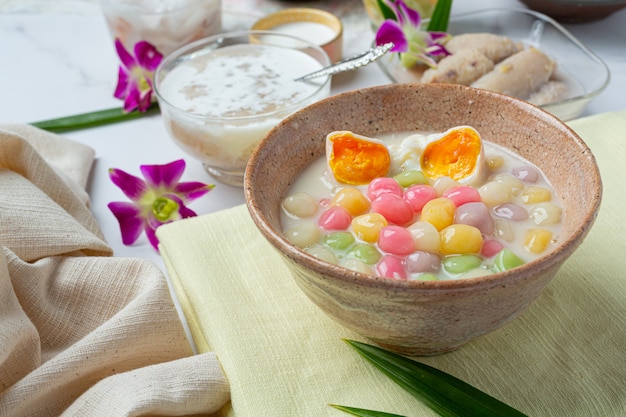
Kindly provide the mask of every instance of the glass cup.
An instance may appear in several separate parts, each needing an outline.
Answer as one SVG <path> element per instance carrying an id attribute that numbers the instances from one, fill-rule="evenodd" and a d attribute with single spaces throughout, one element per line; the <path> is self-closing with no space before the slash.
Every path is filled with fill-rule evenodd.
<path id="1" fill-rule="evenodd" d="M 324 76 L 304 82 L 294 79 L 331 64 L 328 55 L 320 46 L 290 35 L 268 31 L 241 31 L 217 35 L 195 42 L 176 51 L 165 58 L 155 72 L 154 91 L 159 103 L 166 129 L 177 145 L 189 155 L 202 162 L 207 172 L 219 182 L 242 187 L 246 164 L 251 154 L 267 132 L 291 113 L 330 95 L 330 76 Z"/>
<path id="2" fill-rule="evenodd" d="M 215 34 L 220 33 L 222 29 L 221 0 L 100 0 L 101 9 L 112 37 L 120 39 L 125 48 L 129 51 L 133 51 L 134 45 L 140 41 L 148 41 L 164 56 L 193 41 Z"/>

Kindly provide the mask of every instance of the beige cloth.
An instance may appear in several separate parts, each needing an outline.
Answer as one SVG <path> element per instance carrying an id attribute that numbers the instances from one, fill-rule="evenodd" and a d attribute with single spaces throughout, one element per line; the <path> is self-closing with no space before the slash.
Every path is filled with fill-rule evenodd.
<path id="1" fill-rule="evenodd" d="M 196 343 L 203 352 L 216 351 L 231 384 L 231 401 L 220 415 L 242 417 L 313 417 L 346 415 L 326 405 L 330 403 L 381 410 L 408 416 L 431 416 L 435 414 L 364 362 L 340 338 L 363 339 L 341 327 L 318 310 L 299 290 L 280 258 L 255 228 L 244 206 L 170 224 L 159 229 L 161 252 Z M 626 112 L 596 116 L 571 122 L 596 155 L 604 181 L 605 193 L 599 216 L 588 237 L 531 307 L 520 317 L 497 331 L 473 341 L 454 352 L 419 360 L 455 375 L 532 416 L 626 416 L 626 259 L 626 196 L 623 175 L 626 158 Z"/>
<path id="2" fill-rule="evenodd" d="M 89 210 L 85 187 L 94 155 L 92 148 L 25 125 L 2 125 L 0 129 L 0 322 L 0 416 L 117 416 L 206 414 L 215 412 L 229 400 L 229 387 L 214 353 L 207 353 L 194 356 L 172 301 L 165 278 L 159 269 L 149 261 L 110 257 L 112 253 Z"/>

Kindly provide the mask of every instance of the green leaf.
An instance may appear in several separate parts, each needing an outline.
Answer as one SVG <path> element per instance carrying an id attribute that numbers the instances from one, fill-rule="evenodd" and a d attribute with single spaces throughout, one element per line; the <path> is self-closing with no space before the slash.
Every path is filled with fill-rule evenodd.
<path id="1" fill-rule="evenodd" d="M 493 397 L 457 378 L 440 370 L 388 351 L 384 349 L 352 340 L 344 340 L 362 356 L 413 396 L 444 417 L 473 416 L 479 416 L 526 417 L 524 414 Z"/>
<path id="2" fill-rule="evenodd" d="M 427 31 L 432 32 L 432 31 L 445 32 L 447 31 L 448 24 L 453 0 L 437 0 L 434 10 L 427 27 Z"/>
<path id="3" fill-rule="evenodd" d="M 392 9 L 385 4 L 384 0 L 377 0 L 378 7 L 384 20 L 395 20 L 396 18 L 395 14 Z"/>
<path id="4" fill-rule="evenodd" d="M 330 406 L 358 417 L 406 417 L 396 414 L 394 414 L 358 408 L 345 406 L 334 404 L 330 404 Z"/>
<path id="5" fill-rule="evenodd" d="M 122 108 L 115 108 L 92 112 L 79 114 L 60 118 L 41 121 L 31 123 L 33 126 L 56 133 L 89 128 L 114 123 L 132 120 L 154 113 L 158 112 L 159 107 L 157 102 L 153 102 L 146 112 L 133 111 L 131 112 L 124 112 Z"/>

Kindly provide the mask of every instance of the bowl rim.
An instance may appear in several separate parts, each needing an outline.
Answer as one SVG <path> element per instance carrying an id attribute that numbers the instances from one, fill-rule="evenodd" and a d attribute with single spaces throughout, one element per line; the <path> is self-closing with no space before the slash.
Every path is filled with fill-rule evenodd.
<path id="1" fill-rule="evenodd" d="M 557 117 L 542 108 L 516 98 L 491 91 L 453 84 L 388 84 L 344 92 L 321 100 L 304 108 L 291 115 L 270 130 L 250 157 L 244 176 L 244 189 L 245 203 L 251 217 L 257 228 L 270 244 L 282 254 L 291 260 L 303 264 L 309 269 L 336 280 L 361 286 L 383 288 L 391 290 L 428 291 L 436 292 L 494 287 L 508 284 L 515 281 L 531 280 L 571 255 L 581 243 L 590 230 L 598 214 L 603 192 L 602 181 L 598 165 L 595 157 L 586 143 L 574 130 Z M 317 258 L 296 247 L 287 240 L 280 231 L 271 226 L 255 201 L 255 193 L 261 192 L 261 187 L 254 186 L 254 182 L 256 162 L 264 157 L 264 142 L 271 140 L 272 133 L 307 109 L 321 106 L 337 97 L 347 97 L 357 94 L 366 94 L 371 91 L 381 91 L 395 89 L 411 89 L 413 88 L 476 90 L 485 95 L 517 105 L 534 116 L 558 128 L 570 137 L 573 142 L 588 159 L 593 171 L 586 173 L 597 186 L 593 193 L 593 198 L 587 209 L 582 215 L 584 222 L 563 239 L 559 240 L 558 245 L 546 254 L 513 269 L 478 277 L 431 281 L 413 280 L 398 280 L 376 276 L 350 270 L 346 268 L 328 263 Z M 522 273 L 529 270 L 537 271 L 533 274 Z"/>
<path id="2" fill-rule="evenodd" d="M 270 31 L 277 26 L 288 23 L 303 22 L 310 22 L 322 24 L 330 28 L 334 33 L 333 38 L 319 45 L 323 47 L 337 41 L 343 37 L 343 25 L 340 19 L 330 12 L 320 9 L 309 7 L 297 7 L 293 8 L 282 9 L 268 15 L 264 16 L 259 19 L 252 25 L 251 30 L 266 30 Z"/>
<path id="3" fill-rule="evenodd" d="M 329 66 L 331 62 L 328 53 L 320 46 L 302 38 L 279 32 L 267 30 L 240 30 L 216 34 L 194 41 L 179 48 L 168 55 L 164 56 L 154 72 L 153 91 L 160 105 L 166 105 L 169 109 L 180 113 L 188 117 L 204 121 L 209 120 L 221 122 L 263 119 L 287 112 L 291 113 L 305 102 L 318 95 L 326 89 L 331 81 L 331 76 L 319 77 L 322 81 L 316 89 L 297 103 L 271 111 L 247 116 L 211 116 L 200 113 L 187 111 L 172 103 L 163 96 L 160 86 L 167 76 L 166 67 L 174 65 L 181 60 L 185 61 L 198 52 L 210 48 L 210 50 L 216 49 L 214 45 L 218 46 L 226 39 L 245 37 L 250 38 L 268 36 L 293 40 L 313 50 L 320 55 L 324 62 L 320 62 L 322 68 Z M 300 50 L 294 48 L 289 49 Z"/>
<path id="4" fill-rule="evenodd" d="M 579 0 L 572 1 L 570 0 L 541 0 L 547 4 L 553 4 L 572 7 L 577 8 L 581 8 L 597 6 L 615 6 L 624 5 L 626 8 L 626 3 L 622 0 L 618 1 L 614 0 L 589 0 L 591 1 Z M 524 0 L 520 0 L 524 3 L 527 2 Z"/>

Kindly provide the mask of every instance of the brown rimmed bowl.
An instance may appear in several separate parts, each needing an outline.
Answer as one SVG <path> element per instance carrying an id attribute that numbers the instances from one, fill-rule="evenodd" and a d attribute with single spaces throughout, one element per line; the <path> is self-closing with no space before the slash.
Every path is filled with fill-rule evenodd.
<path id="1" fill-rule="evenodd" d="M 593 154 L 581 138 L 564 123 L 544 110 L 517 99 L 491 92 L 457 85 L 433 84 L 394 84 L 346 92 L 315 103 L 290 116 L 270 131 L 250 158 L 244 180 L 246 203 L 252 218 L 261 233 L 282 256 L 298 285 L 310 300 L 336 321 L 385 348 L 410 355 L 432 355 L 454 350 L 473 339 L 491 332 L 519 316 L 538 296 L 587 235 L 597 215 L 602 195 L 601 177 Z M 562 232 L 556 245 L 540 258 L 508 271 L 477 278 L 441 281 L 400 281 L 366 275 L 324 262 L 295 247 L 282 234 L 280 221 L 281 203 L 296 178 L 312 161 L 324 155 L 325 136 L 331 131 L 348 130 L 372 137 L 395 132 L 418 131 L 443 131 L 457 125 L 471 125 L 479 131 L 483 139 L 509 148 L 539 167 L 554 187 L 563 209 Z"/>

